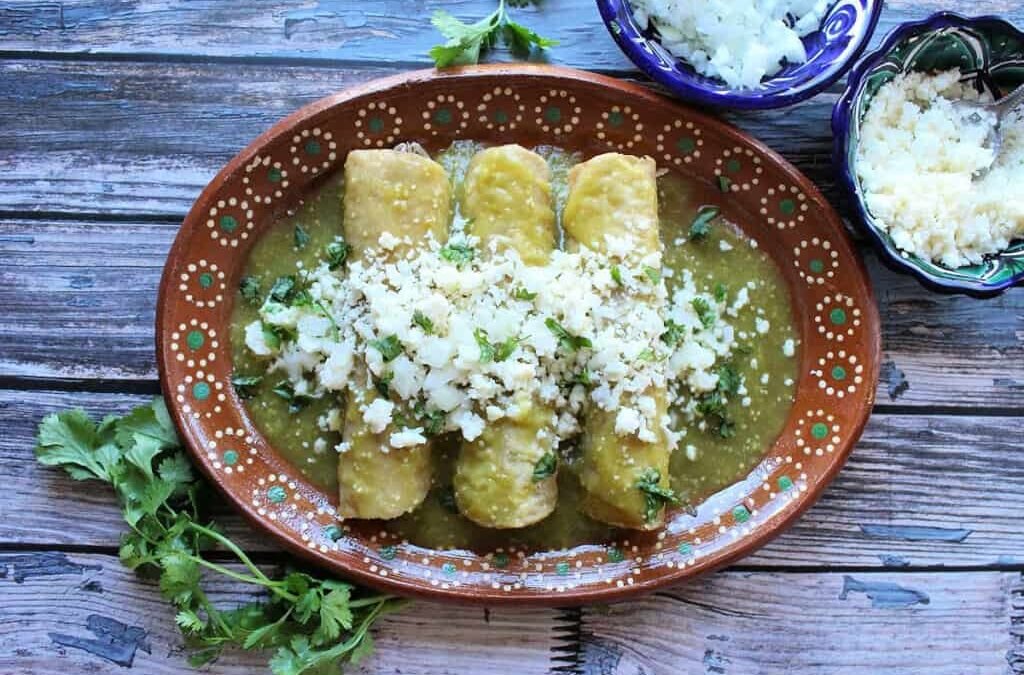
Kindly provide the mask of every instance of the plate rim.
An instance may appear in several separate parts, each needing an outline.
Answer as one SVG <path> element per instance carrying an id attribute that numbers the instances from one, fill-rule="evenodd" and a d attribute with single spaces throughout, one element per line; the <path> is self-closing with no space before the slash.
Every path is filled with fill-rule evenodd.
<path id="1" fill-rule="evenodd" d="M 155 321 L 156 355 L 160 384 L 178 434 L 202 473 L 255 530 L 269 533 L 277 545 L 309 563 L 369 587 L 407 597 L 458 604 L 559 607 L 624 600 L 707 574 L 755 552 L 793 525 L 817 500 L 838 474 L 861 437 L 874 407 L 881 364 L 881 331 L 876 299 L 864 260 L 835 209 L 810 178 L 761 141 L 722 120 L 635 83 L 572 68 L 542 64 L 504 63 L 453 68 L 442 71 L 431 69 L 416 70 L 367 81 L 309 103 L 274 123 L 234 156 L 201 191 L 188 212 L 168 252 L 158 291 Z M 834 460 L 794 506 L 762 522 L 754 532 L 735 545 L 713 551 L 691 565 L 641 579 L 630 585 L 587 586 L 560 591 L 533 591 L 529 594 L 502 593 L 473 586 L 456 586 L 443 590 L 425 583 L 391 575 L 382 577 L 363 566 L 349 565 L 296 541 L 279 523 L 260 516 L 246 499 L 224 487 L 223 477 L 214 472 L 192 437 L 180 406 L 166 396 L 172 389 L 169 380 L 171 353 L 167 348 L 170 316 L 168 299 L 175 281 L 171 276 L 193 231 L 207 216 L 199 209 L 268 144 L 323 111 L 370 94 L 441 80 L 497 76 L 585 84 L 608 88 L 631 105 L 647 103 L 684 109 L 689 117 L 728 138 L 749 145 L 772 162 L 819 207 L 831 232 L 850 247 L 856 275 L 863 284 L 866 302 L 862 310 L 869 315 L 865 340 L 871 363 L 865 368 L 862 402 L 844 445 L 831 454 Z"/>

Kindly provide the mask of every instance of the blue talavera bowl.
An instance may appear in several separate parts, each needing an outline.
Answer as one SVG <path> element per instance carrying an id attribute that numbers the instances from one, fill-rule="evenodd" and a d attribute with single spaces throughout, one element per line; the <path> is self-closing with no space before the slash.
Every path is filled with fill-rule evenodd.
<path id="1" fill-rule="evenodd" d="M 726 109 L 756 110 L 784 107 L 812 97 L 836 81 L 845 73 L 868 44 L 882 10 L 883 0 L 836 0 L 822 21 L 820 30 L 810 34 L 803 39 L 808 55 L 808 62 L 787 66 L 774 76 L 767 78 L 756 89 L 733 89 L 720 80 L 699 75 L 691 66 L 674 56 L 660 44 L 656 32 L 638 24 L 628 0 L 596 0 L 606 26 L 621 49 L 641 70 L 679 97 L 700 105 Z"/>
<path id="2" fill-rule="evenodd" d="M 854 167 L 860 136 L 860 126 L 872 98 L 881 86 L 905 71 L 937 71 L 958 67 L 972 83 L 995 94 L 1005 93 L 1024 82 L 1024 34 L 1006 21 L 992 16 L 969 18 L 943 11 L 922 21 L 903 24 L 888 35 L 879 48 L 866 56 L 851 71 L 846 90 L 834 107 L 832 122 L 834 141 L 834 163 L 837 168 L 840 186 L 845 192 L 856 220 L 878 250 L 883 261 L 895 270 L 912 273 L 928 287 L 939 292 L 962 293 L 980 297 L 990 297 L 1024 281 L 1024 240 L 1016 241 L 1005 251 L 987 258 L 982 264 L 950 269 L 899 250 L 890 237 L 875 221 L 868 208 Z"/>

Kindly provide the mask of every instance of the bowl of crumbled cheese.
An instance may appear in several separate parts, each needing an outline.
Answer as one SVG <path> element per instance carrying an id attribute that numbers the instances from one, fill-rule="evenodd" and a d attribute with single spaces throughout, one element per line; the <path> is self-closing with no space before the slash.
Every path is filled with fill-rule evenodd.
<path id="1" fill-rule="evenodd" d="M 807 99 L 828 87 L 845 73 L 867 45 L 881 12 L 883 0 L 596 0 L 605 23 L 620 48 L 644 72 L 679 97 L 702 105 L 732 109 L 765 109 L 783 107 Z"/>
<path id="2" fill-rule="evenodd" d="M 1024 192 L 1020 188 L 1024 175 L 1024 108 L 1013 111 L 998 123 L 1002 144 L 992 144 L 990 131 L 997 122 L 995 115 L 986 113 L 980 120 L 964 118 L 962 101 L 985 103 L 1000 98 L 1024 82 L 1024 34 L 998 17 L 969 18 L 942 12 L 920 22 L 906 24 L 896 29 L 877 51 L 867 56 L 852 72 L 847 90 L 836 105 L 833 117 L 836 165 L 854 211 L 864 230 L 890 266 L 912 273 L 933 289 L 988 297 L 1024 281 Z"/>

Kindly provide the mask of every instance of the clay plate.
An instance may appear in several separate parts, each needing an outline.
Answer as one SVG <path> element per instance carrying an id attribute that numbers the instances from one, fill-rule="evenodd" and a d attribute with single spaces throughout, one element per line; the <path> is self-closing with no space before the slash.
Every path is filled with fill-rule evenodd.
<path id="1" fill-rule="evenodd" d="M 161 283 L 156 320 L 161 384 L 179 431 L 204 472 L 253 523 L 293 552 L 344 576 L 401 594 L 464 602 L 564 605 L 621 599 L 701 574 L 752 552 L 783 530 L 811 505 L 838 471 L 860 435 L 872 407 L 879 368 L 879 320 L 866 273 L 834 210 L 809 180 L 767 147 L 721 122 L 628 83 L 570 69 L 525 65 L 496 65 L 443 72 L 421 71 L 381 80 L 317 101 L 281 121 L 233 159 L 201 194 L 185 220 L 170 253 Z M 790 286 L 801 342 L 796 400 L 782 434 L 748 476 L 710 497 L 691 513 L 674 512 L 663 531 L 554 551 L 499 550 L 479 553 L 426 550 L 365 527 L 350 528 L 333 517 L 336 496 L 319 491 L 272 449 L 254 426 L 230 383 L 229 319 L 248 249 L 281 210 L 295 203 L 323 175 L 341 168 L 349 150 L 416 141 L 436 150 L 461 137 L 492 143 L 553 144 L 591 155 L 610 150 L 651 155 L 660 165 L 716 187 L 727 184 L 726 214 L 759 242 L 778 264 Z"/>

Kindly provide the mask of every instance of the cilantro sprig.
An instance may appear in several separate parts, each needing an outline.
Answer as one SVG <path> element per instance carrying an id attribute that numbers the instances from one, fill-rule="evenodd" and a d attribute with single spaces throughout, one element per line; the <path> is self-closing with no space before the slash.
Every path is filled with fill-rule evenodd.
<path id="1" fill-rule="evenodd" d="M 546 326 L 558 340 L 560 347 L 569 352 L 575 352 L 585 348 L 592 348 L 592 343 L 590 339 L 585 337 L 571 334 L 558 321 L 549 316 L 545 321 Z"/>
<path id="2" fill-rule="evenodd" d="M 512 336 L 501 342 L 496 343 L 492 343 L 489 338 L 487 331 L 477 327 L 474 331 L 474 338 L 477 343 L 480 350 L 480 362 L 484 364 L 494 362 L 502 362 L 506 360 L 511 356 L 522 341 L 522 338 Z"/>
<path id="3" fill-rule="evenodd" d="M 499 0 L 498 7 L 490 14 L 474 23 L 465 23 L 443 10 L 436 11 L 432 17 L 431 22 L 447 40 L 444 44 L 435 46 L 429 52 L 437 68 L 478 63 L 482 54 L 495 46 L 500 38 L 518 57 L 528 56 L 533 47 L 543 49 L 557 45 L 558 41 L 545 38 L 529 28 L 511 19 L 505 0 Z M 509 3 L 518 5 L 523 3 Z"/>
<path id="4" fill-rule="evenodd" d="M 317 577 L 294 569 L 272 576 L 256 565 L 237 544 L 204 519 L 199 507 L 207 487 L 196 475 L 177 437 L 163 401 L 157 398 L 151 405 L 139 407 L 124 417 L 107 417 L 97 424 L 79 409 L 45 416 L 38 429 L 36 459 L 43 465 L 62 468 L 75 480 L 98 480 L 112 486 L 128 527 L 118 551 L 123 564 L 145 576 L 157 576 L 162 596 L 176 608 L 175 622 L 185 637 L 193 667 L 211 663 L 227 648 L 276 650 L 268 664 L 275 675 L 296 675 L 337 671 L 345 664 L 356 663 L 373 649 L 369 629 L 379 617 L 405 604 L 394 597 L 367 591 L 341 581 Z M 230 608 L 214 606 L 207 594 L 210 587 L 226 577 L 264 591 L 261 598 Z M 215 546 L 231 555 L 238 567 L 228 567 L 205 554 Z"/>
<path id="5" fill-rule="evenodd" d="M 657 468 L 649 467 L 639 475 L 635 485 L 643 494 L 645 502 L 645 508 L 644 512 L 645 522 L 650 523 L 656 521 L 659 513 L 666 504 L 679 504 L 679 500 L 673 489 L 661 485 L 661 473 Z"/>

